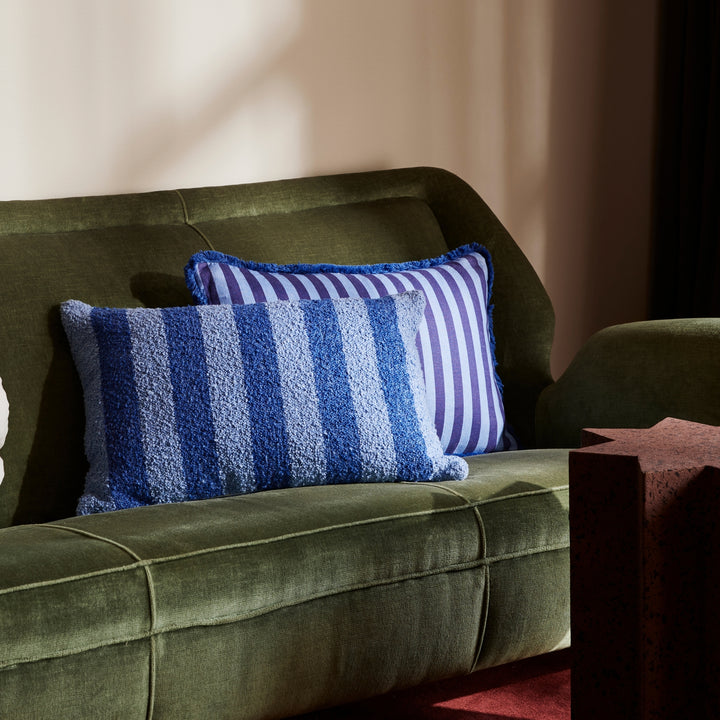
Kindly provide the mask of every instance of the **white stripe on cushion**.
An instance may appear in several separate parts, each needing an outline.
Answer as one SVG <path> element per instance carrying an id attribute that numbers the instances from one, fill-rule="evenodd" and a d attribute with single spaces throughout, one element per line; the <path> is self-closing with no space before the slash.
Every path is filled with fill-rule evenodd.
<path id="1" fill-rule="evenodd" d="M 207 307 L 197 307 L 203 334 L 209 388 L 220 479 L 228 494 L 249 492 L 255 489 L 254 466 L 248 404 L 244 379 L 244 368 L 238 338 L 237 326 L 231 306 L 226 306 L 224 313 L 209 312 Z"/>
<path id="2" fill-rule="evenodd" d="M 353 398 L 362 398 L 366 412 L 355 412 L 360 444 L 360 451 L 363 464 L 363 480 L 373 481 L 384 474 L 391 475 L 396 474 L 395 449 L 392 431 L 381 381 L 376 362 L 370 364 L 363 357 L 363 343 L 360 339 L 374 336 L 365 305 L 353 303 L 336 303 L 335 308 L 341 333 L 346 362 L 349 383 Z M 385 461 L 378 463 L 379 458 Z M 368 413 L 368 405 L 371 409 Z"/>
<path id="3" fill-rule="evenodd" d="M 268 312 L 273 331 L 281 383 L 289 458 L 293 479 L 296 483 L 299 477 L 306 484 L 323 481 L 326 473 L 325 448 L 318 440 L 324 436 L 320 417 L 318 397 L 314 383 L 306 381 L 314 376 L 313 361 L 304 324 L 304 314 L 301 306 L 296 301 L 282 304 L 268 303 Z"/>
<path id="4" fill-rule="evenodd" d="M 149 309 L 142 322 L 138 324 L 138 314 L 127 313 L 138 402 L 139 419 L 141 424 L 145 466 L 149 488 L 154 498 L 165 496 L 176 502 L 185 498 L 186 491 L 180 441 L 176 429 L 176 421 L 173 404 L 165 403 L 163 399 L 174 392 L 171 378 L 164 321 L 160 311 Z M 146 344 L 153 348 L 153 354 L 142 351 Z"/>

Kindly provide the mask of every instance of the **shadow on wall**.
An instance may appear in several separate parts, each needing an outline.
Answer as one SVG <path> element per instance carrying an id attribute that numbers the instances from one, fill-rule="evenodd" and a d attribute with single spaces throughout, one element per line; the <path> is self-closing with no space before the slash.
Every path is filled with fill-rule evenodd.
<path id="1" fill-rule="evenodd" d="M 0 5 L 0 89 L 5 100 L 0 125 L 0 144 L 5 172 L 0 179 L 0 198 L 15 199 L 142 191 L 188 184 L 214 184 L 301 173 L 306 169 L 304 118 L 305 100 L 296 86 L 286 49 L 297 41 L 304 8 L 302 0 L 210 0 L 178 4 L 175 0 L 126 0 L 122 3 L 96 3 L 85 0 L 68 0 L 62 4 L 49 1 L 4 0 Z"/>
<path id="2" fill-rule="evenodd" d="M 547 288 L 558 315 L 553 367 L 559 373 L 586 338 L 601 326 L 646 317 L 656 7 L 659 0 L 585 0 L 392 0 L 337 1 L 319 0 L 214 0 L 178 5 L 175 0 L 126 0 L 122 3 L 42 2 L 42 11 L 23 0 L 7 0 L 0 5 L 1 92 L 6 101 L 1 119 L 0 146 L 5 172 L 0 179 L 0 197 L 24 198 L 136 191 L 241 182 L 313 174 L 431 164 L 456 172 L 478 190 L 525 251 Z"/>
<path id="3" fill-rule="evenodd" d="M 307 143 L 309 102 L 293 69 L 293 59 L 305 23 L 303 3 L 296 0 L 274 0 L 236 4 L 212 0 L 207 4 L 185 4 L 180 22 L 167 37 L 172 63 L 163 70 L 168 73 L 169 87 L 152 112 L 144 114 L 129 136 L 117 143 L 118 155 L 112 173 L 134 187 L 154 188 L 210 184 L 215 185 L 305 174 L 310 148 Z M 213 51 L 192 52 L 185 42 L 198 33 L 213 38 Z M 135 23 L 146 23 L 145 12 L 132 15 Z M 163 27 L 159 16 L 153 27 Z M 220 9 L 220 16 L 208 11 Z"/>
<path id="4" fill-rule="evenodd" d="M 467 112 L 469 67 L 467 55 L 472 39 L 466 19 L 474 0 L 456 0 L 450 7 L 441 0 L 365 0 L 361 3 L 314 0 L 216 0 L 183 6 L 182 12 L 166 12 L 173 0 L 155 0 L 144 10 L 133 0 L 127 6 L 101 5 L 82 18 L 86 36 L 99 36 L 103 42 L 82 46 L 68 76 L 80 66 L 96 68 L 83 84 L 70 77 L 69 92 L 85 111 L 86 138 L 74 137 L 71 117 L 61 114 L 55 124 L 68 130 L 67 141 L 94 147 L 77 170 L 75 194 L 135 191 L 171 187 L 244 182 L 294 176 L 425 164 L 445 167 L 465 176 L 467 149 L 472 139 Z M 57 175 L 67 172 L 61 157 Z M 212 38 L 212 43 L 197 43 L 201 37 Z M 44 134 L 36 119 L 34 132 Z"/>
<path id="5" fill-rule="evenodd" d="M 555 376 L 560 374 L 590 335 L 604 326 L 647 318 L 654 107 L 657 0 L 601 0 L 579 3 L 569 0 L 508 1 L 469 4 L 465 20 L 466 61 L 471 68 L 466 94 L 471 121 L 462 142 L 467 149 L 465 161 L 452 168 L 473 185 L 495 211 L 533 264 L 552 299 L 557 319 L 552 365 Z"/>
<path id="6" fill-rule="evenodd" d="M 580 346 L 592 333 L 611 324 L 647 319 L 648 303 L 653 136 L 654 118 L 657 1 L 650 0 L 628 3 L 621 0 L 577 4 L 571 0 L 559 0 L 554 4 L 551 107 L 547 181 L 545 283 L 556 307 L 557 325 L 553 364 L 556 373 L 564 368 Z"/>
<path id="7" fill-rule="evenodd" d="M 471 117 L 473 65 L 487 66 L 472 18 L 479 4 L 474 0 L 366 0 L 362 3 L 319 0 L 216 0 L 178 5 L 172 0 L 129 0 L 121 4 L 88 4 L 86 0 L 69 0 L 61 11 L 47 0 L 46 14 L 21 0 L 6 0 L 0 15 L 15 37 L 34 39 L 33 43 L 8 42 L 8 69 L 17 70 L 15 82 L 8 89 L 8 112 L 0 121 L 7 126 L 7 166 L 22 169 L 12 184 L 0 182 L 0 194 L 19 198 L 134 191 L 192 185 L 253 181 L 298 175 L 425 164 L 445 167 L 472 181 L 473 147 L 480 136 L 494 142 Z M 501 7 L 504 0 L 491 0 L 489 8 Z"/>

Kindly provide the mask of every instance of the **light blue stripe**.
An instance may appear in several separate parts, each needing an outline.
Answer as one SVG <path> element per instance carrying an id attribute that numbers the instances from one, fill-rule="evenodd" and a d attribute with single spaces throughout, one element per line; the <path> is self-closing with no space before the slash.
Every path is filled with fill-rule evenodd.
<path id="1" fill-rule="evenodd" d="M 425 307 L 426 299 L 420 291 L 411 291 L 394 296 L 398 321 L 398 329 L 405 348 L 405 359 L 407 376 L 414 398 L 414 404 L 417 416 L 420 420 L 422 434 L 424 438 L 429 456 L 434 457 L 437 452 L 437 448 L 442 448 L 434 423 L 430 420 L 430 416 L 426 409 L 423 374 L 416 339 L 418 324 L 417 315 L 408 311 L 407 307 L 410 303 L 415 307 Z"/>
<path id="2" fill-rule="evenodd" d="M 451 437 L 453 422 L 453 410 L 452 406 L 454 377 L 452 372 L 454 363 L 451 349 L 449 333 L 452 329 L 447 327 L 445 318 L 440 300 L 431 281 L 420 271 L 404 273 L 415 289 L 423 292 L 426 298 L 425 321 L 428 327 L 430 357 L 424 365 L 426 372 L 426 386 L 428 394 L 428 405 L 433 408 L 433 418 L 442 444 L 445 448 Z"/>
<path id="3" fill-rule="evenodd" d="M 242 356 L 238 341 L 238 331 L 233 312 L 230 306 L 203 306 L 197 308 L 204 338 L 212 337 L 212 342 L 205 342 L 206 363 L 218 461 L 219 478 L 224 487 L 224 494 L 251 492 L 255 489 L 255 481 L 252 450 L 252 439 Z"/>
<path id="4" fill-rule="evenodd" d="M 325 449 L 317 393 L 314 381 L 313 359 L 304 322 L 304 313 L 298 302 L 269 303 L 267 307 L 275 341 L 283 402 L 291 485 L 317 484 L 326 481 Z"/>
<path id="5" fill-rule="evenodd" d="M 381 379 L 378 369 L 374 344 L 367 341 L 374 336 L 366 305 L 357 301 L 345 302 L 336 299 L 335 308 L 341 333 L 349 384 L 355 411 L 362 464 L 361 479 L 366 482 L 386 480 L 397 476 L 397 468 L 395 446 Z M 374 356 L 368 358 L 368 352 Z"/>
<path id="6" fill-rule="evenodd" d="M 216 292 L 220 303 L 226 304 L 230 304 L 232 300 L 226 279 L 220 267 L 217 263 L 208 263 L 208 267 L 215 283 Z"/>
<path id="7" fill-rule="evenodd" d="M 127 315 L 129 327 L 136 386 L 138 397 L 138 409 L 141 428 L 148 485 L 154 502 L 178 502 L 184 500 L 187 492 L 180 443 L 176 430 L 176 421 L 173 403 L 167 401 L 173 394 L 164 324 L 159 310 L 144 309 L 140 312 L 129 311 Z"/>

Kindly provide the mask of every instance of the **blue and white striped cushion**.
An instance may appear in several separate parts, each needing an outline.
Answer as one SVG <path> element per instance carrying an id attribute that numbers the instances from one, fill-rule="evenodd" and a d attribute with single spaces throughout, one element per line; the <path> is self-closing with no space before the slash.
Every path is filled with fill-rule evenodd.
<path id="1" fill-rule="evenodd" d="M 460 479 L 468 473 L 463 459 L 444 455 L 424 402 L 424 387 L 414 341 L 425 303 L 421 293 L 409 292 L 373 300 L 345 299 L 159 309 L 101 309 L 73 300 L 63 303 L 60 312 L 83 387 L 86 411 L 86 449 L 90 465 L 85 492 L 78 505 L 79 514 L 292 486 L 334 483 Z"/>
<path id="2" fill-rule="evenodd" d="M 187 284 L 199 304 L 235 303 L 242 304 L 275 300 L 351 297 L 372 298 L 414 289 L 422 292 L 428 300 L 416 341 L 425 380 L 428 406 L 445 452 L 458 455 L 470 455 L 518 447 L 506 428 L 501 385 L 495 370 L 490 299 L 492 280 L 492 267 L 488 251 L 480 245 L 470 244 L 433 259 L 406 263 L 363 266 L 309 265 L 276 265 L 251 262 L 215 252 L 205 252 L 194 255 L 186 268 Z"/>

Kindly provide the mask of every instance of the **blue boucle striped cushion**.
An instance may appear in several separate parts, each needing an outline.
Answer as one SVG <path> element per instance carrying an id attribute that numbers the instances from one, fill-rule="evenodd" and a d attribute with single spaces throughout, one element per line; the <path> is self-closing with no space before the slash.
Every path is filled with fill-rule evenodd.
<path id="1" fill-rule="evenodd" d="M 143 308 L 125 309 L 96 308 L 75 300 L 64 302 L 60 311 L 84 392 L 86 413 L 86 450 L 90 466 L 78 514 L 294 486 L 335 483 L 462 479 L 468 472 L 463 459 L 444 455 L 424 402 L 424 385 L 414 342 L 425 299 L 416 291 L 372 300 L 342 299 L 156 309 Z"/>
<path id="2" fill-rule="evenodd" d="M 445 452 L 462 456 L 516 448 L 516 442 L 506 428 L 501 384 L 495 370 L 490 300 L 493 271 L 488 251 L 480 245 L 470 244 L 433 259 L 406 263 L 363 266 L 311 265 L 276 265 L 251 262 L 215 252 L 194 254 L 186 268 L 187 284 L 199 304 L 234 303 L 238 304 L 302 298 L 377 297 L 414 289 L 423 293 L 428 301 L 416 340 L 425 381 L 428 407 Z"/>

